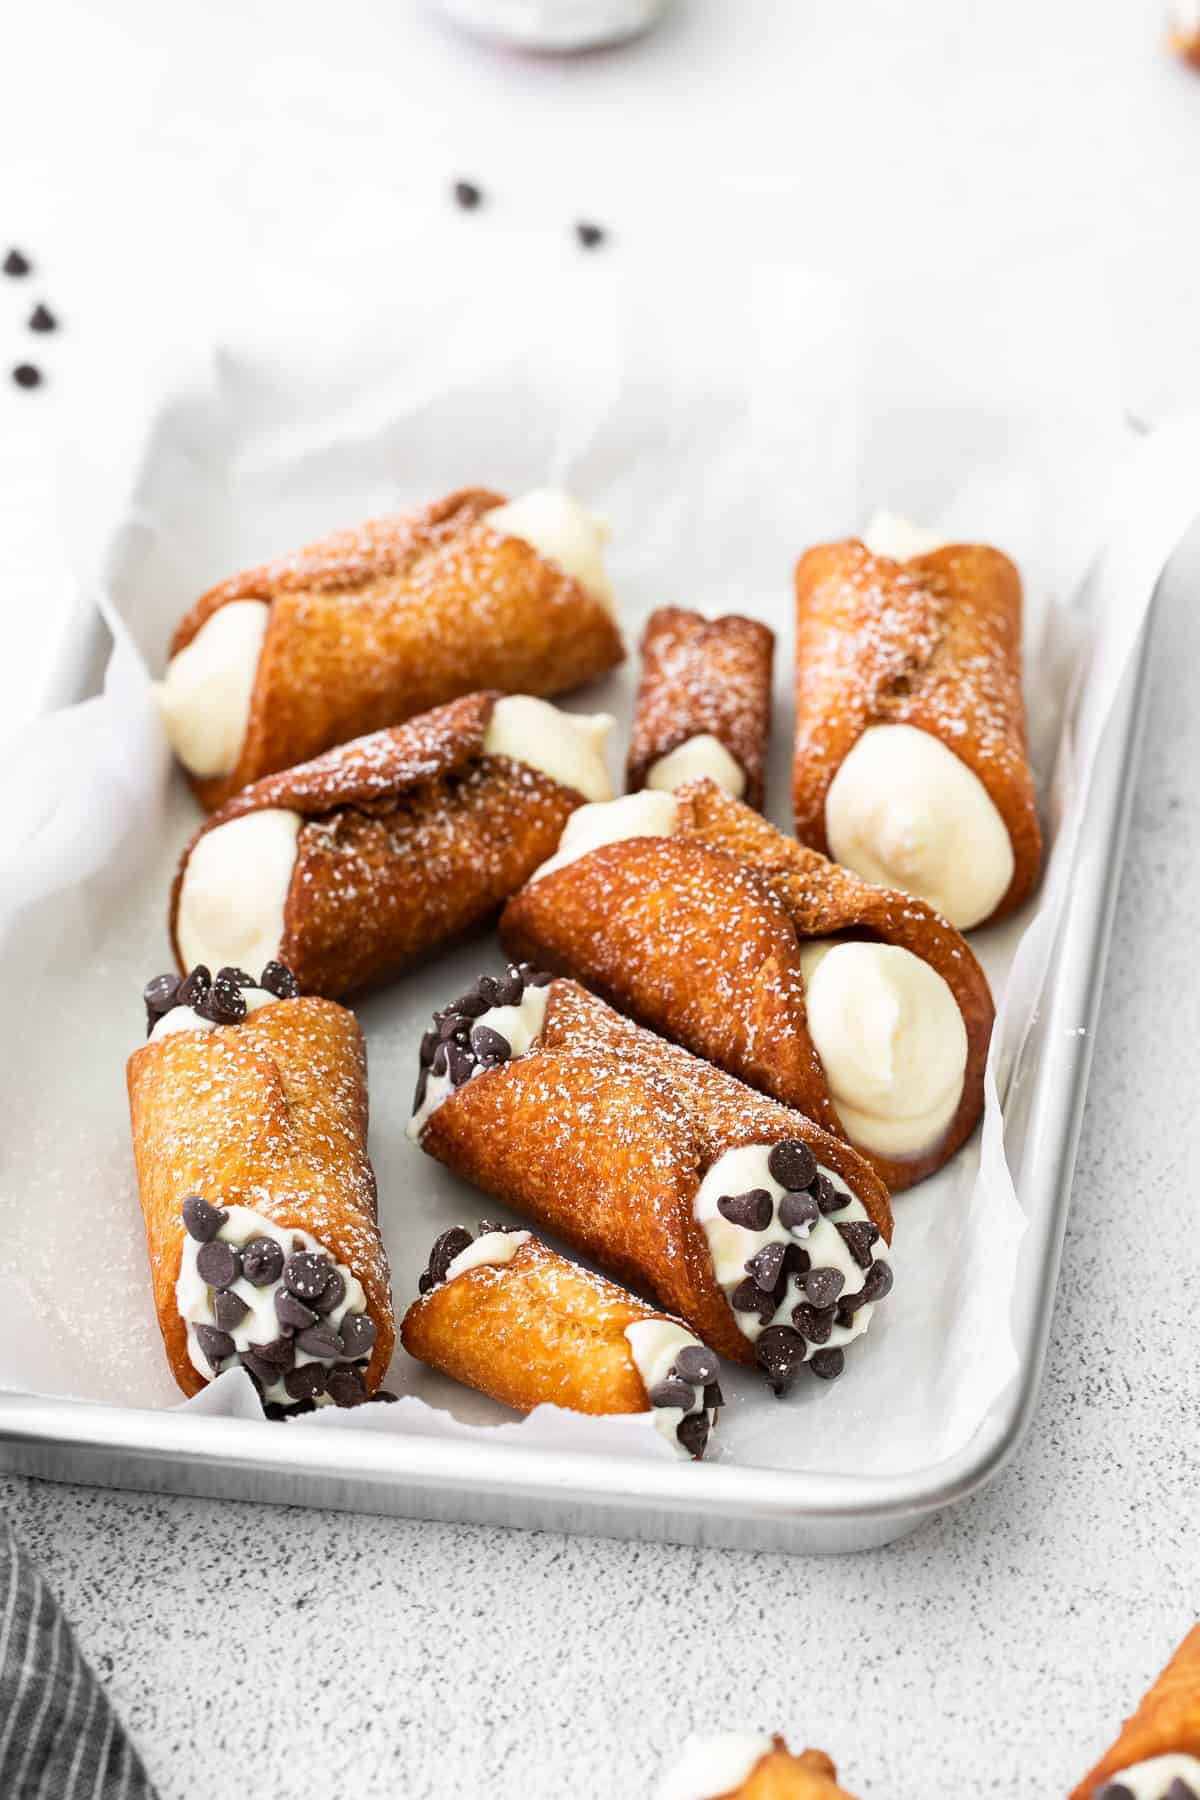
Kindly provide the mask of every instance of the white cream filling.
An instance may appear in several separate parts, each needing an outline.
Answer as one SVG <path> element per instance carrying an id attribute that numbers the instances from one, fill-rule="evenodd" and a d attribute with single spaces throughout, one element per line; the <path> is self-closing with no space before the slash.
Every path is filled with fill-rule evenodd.
<path id="1" fill-rule="evenodd" d="M 523 540 L 544 557 L 556 563 L 606 609 L 614 612 L 614 599 L 604 560 L 604 547 L 610 532 L 606 524 L 564 491 L 546 488 L 532 491 L 485 514 L 485 522 L 498 532 Z"/>
<path id="2" fill-rule="evenodd" d="M 560 839 L 558 850 L 532 874 L 531 883 L 606 844 L 639 837 L 663 837 L 675 835 L 678 825 L 678 804 L 672 794 L 646 789 L 602 803 L 581 806 L 569 818 Z"/>
<path id="3" fill-rule="evenodd" d="M 187 968 L 202 963 L 213 969 L 230 964 L 256 975 L 268 961 L 277 959 L 283 936 L 285 907 L 295 865 L 301 816 L 289 809 L 269 808 L 246 814 L 201 835 L 188 858 L 181 887 L 176 928 L 181 958 Z"/>
<path id="4" fill-rule="evenodd" d="M 1109 1777 L 1093 1791 L 1095 1798 L 1105 1793 L 1111 1783 L 1129 1790 L 1133 1800 L 1164 1800 L 1172 1781 L 1180 1778 L 1200 1797 L 1200 1758 L 1183 1752 L 1162 1755 L 1121 1770 Z"/>
<path id="5" fill-rule="evenodd" d="M 529 1050 L 542 1029 L 548 998 L 548 987 L 527 985 L 518 1004 L 492 1007 L 473 1021 L 473 1026 L 487 1026 L 499 1033 L 510 1045 L 511 1059 L 516 1060 Z M 406 1136 L 417 1142 L 429 1117 L 455 1088 L 448 1074 L 436 1075 L 429 1071 L 423 1102 L 410 1119 Z M 472 1070 L 469 1080 L 482 1071 L 478 1066 Z"/>
<path id="6" fill-rule="evenodd" d="M 213 1290 L 201 1277 L 195 1264 L 202 1245 L 189 1234 L 185 1234 L 180 1273 L 176 1285 L 176 1307 L 187 1324 L 187 1353 L 194 1368 L 208 1382 L 216 1376 L 196 1337 L 194 1325 L 203 1324 L 218 1328 L 213 1306 Z M 241 1276 L 228 1289 L 250 1308 L 238 1325 L 228 1331 L 237 1352 L 272 1343 L 282 1334 L 273 1303 L 283 1279 L 258 1288 Z M 324 1246 L 310 1233 L 292 1228 L 284 1229 L 249 1207 L 234 1205 L 226 1209 L 229 1216 L 216 1235 L 217 1239 L 239 1248 L 258 1235 L 271 1238 L 281 1246 L 286 1260 L 300 1241 L 303 1250 L 329 1255 Z M 344 1298 L 321 1321 L 336 1330 L 345 1314 L 366 1311 L 365 1295 L 360 1283 L 346 1265 L 333 1262 L 345 1285 Z M 264 1401 L 292 1405 L 281 1375 L 263 1394 Z M 297 1349 L 295 1367 L 321 1360 Z M 237 1365 L 231 1357 L 216 1373 Z M 317 1405 L 331 1403 L 327 1394 L 317 1398 Z"/>
<path id="7" fill-rule="evenodd" d="M 704 1348 L 700 1340 L 676 1321 L 657 1318 L 637 1321 L 625 1328 L 624 1335 L 629 1344 L 635 1365 L 648 1394 L 666 1379 L 680 1351 L 689 1347 Z M 692 1391 L 692 1400 L 688 1407 L 651 1407 L 656 1427 L 681 1457 L 690 1459 L 689 1453 L 678 1439 L 677 1430 L 684 1417 L 704 1409 L 702 1385 L 690 1384 Z M 709 1426 L 713 1424 L 716 1415 L 713 1409 L 709 1414 Z"/>
<path id="8" fill-rule="evenodd" d="M 481 1234 L 452 1260 L 443 1279 L 448 1282 L 472 1269 L 483 1266 L 503 1266 L 511 1262 L 518 1249 L 530 1240 L 529 1231 L 494 1231 Z"/>
<path id="9" fill-rule="evenodd" d="M 245 736 L 256 675 L 270 610 L 266 601 L 231 601 L 211 614 L 188 645 L 171 659 L 156 693 L 163 724 L 174 751 L 189 771 L 201 778 L 227 774 L 236 766 Z"/>
<path id="10" fill-rule="evenodd" d="M 606 742 L 616 721 L 610 714 L 580 715 L 563 712 L 545 700 L 523 695 L 509 695 L 497 701 L 484 738 L 483 753 L 507 756 L 542 772 L 554 780 L 581 793 L 588 802 L 603 802 L 611 799 L 613 791 L 605 759 Z"/>
<path id="11" fill-rule="evenodd" d="M 936 908 L 960 930 L 967 930 L 989 916 L 1007 892 L 1016 864 L 1006 825 L 978 776 L 932 734 L 902 723 L 870 726 L 852 747 L 830 785 L 825 804 L 826 829 L 832 857 L 868 881 L 910 892 Z"/>
<path id="12" fill-rule="evenodd" d="M 801 1233 L 786 1230 L 778 1218 L 778 1201 L 787 1190 L 770 1174 L 767 1161 L 772 1145 L 749 1145 L 725 1152 L 704 1176 L 694 1202 L 694 1215 L 704 1228 L 716 1278 L 728 1298 L 747 1276 L 745 1263 L 768 1243 L 798 1244 L 810 1257 L 812 1269 L 834 1269 L 844 1277 L 843 1296 L 859 1293 L 869 1273 L 856 1262 L 835 1224 L 869 1220 L 869 1214 L 855 1196 L 831 1218 L 821 1214 L 809 1229 Z M 740 1195 L 754 1189 L 764 1189 L 773 1199 L 771 1224 L 759 1232 L 724 1219 L 717 1207 L 721 1197 Z M 759 1313 L 735 1311 L 737 1325 L 747 1339 L 753 1341 L 774 1324 L 792 1326 L 792 1309 L 806 1297 L 801 1286 L 803 1277 L 791 1273 L 784 1296 L 772 1317 L 761 1323 Z M 818 1346 L 804 1339 L 805 1362 L 816 1350 L 842 1347 L 867 1331 L 876 1303 L 868 1302 L 857 1309 L 849 1326 L 834 1322 L 827 1343 Z M 824 1167 L 819 1169 L 841 1194 L 848 1191 L 840 1178 Z M 881 1235 L 871 1250 L 872 1263 L 888 1251 Z"/>
<path id="13" fill-rule="evenodd" d="M 146 1041 L 152 1041 L 184 1031 L 210 1031 L 216 1028 L 216 1022 L 202 1016 L 191 1006 L 176 1006 L 157 1020 Z M 263 989 L 241 989 L 245 1000 L 247 1016 L 264 1006 L 278 1000 L 277 996 Z"/>
<path id="14" fill-rule="evenodd" d="M 707 777 L 736 799 L 742 799 L 746 788 L 746 775 L 740 764 L 715 736 L 706 733 L 691 737 L 650 765 L 645 778 L 645 788 L 670 791 L 693 779 Z"/>
<path id="15" fill-rule="evenodd" d="M 904 561 L 927 554 L 945 546 L 949 541 L 933 531 L 913 524 L 901 516 L 886 510 L 874 512 L 861 540 L 873 555 Z"/>
<path id="16" fill-rule="evenodd" d="M 968 1047 L 961 1011 L 947 983 L 931 966 L 904 948 L 865 942 L 831 943 L 817 940 L 800 948 L 809 1029 L 844 1130 L 853 1143 L 888 1156 L 906 1157 L 922 1153 L 936 1144 L 952 1121 L 961 1099 Z"/>
<path id="17" fill-rule="evenodd" d="M 709 1735 L 694 1734 L 686 1740 L 678 1758 L 660 1777 L 654 1800 L 716 1800 L 735 1792 L 745 1784 L 757 1766 L 773 1749 L 772 1739 L 760 1733 L 729 1732 Z"/>

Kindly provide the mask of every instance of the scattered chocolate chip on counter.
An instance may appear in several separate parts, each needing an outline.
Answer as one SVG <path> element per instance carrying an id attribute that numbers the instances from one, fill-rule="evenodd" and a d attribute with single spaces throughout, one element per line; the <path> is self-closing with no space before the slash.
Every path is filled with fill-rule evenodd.
<path id="1" fill-rule="evenodd" d="M 28 320 L 28 329 L 36 333 L 49 333 L 58 329 L 58 321 L 54 314 L 42 303 L 38 303 L 35 307 Z"/>
<path id="2" fill-rule="evenodd" d="M 584 248 L 589 250 L 597 248 L 606 242 L 608 233 L 601 227 L 591 222 L 577 222 L 575 226 L 575 234 L 580 245 Z"/>
<path id="3" fill-rule="evenodd" d="M 482 190 L 475 183 L 460 179 L 455 182 L 452 190 L 454 198 L 459 207 L 464 210 L 475 210 L 482 204 L 484 197 Z"/>
<path id="4" fill-rule="evenodd" d="M 2 266 L 4 274 L 14 278 L 22 278 L 32 273 L 32 262 L 18 249 L 14 247 L 8 251 Z"/>
<path id="5" fill-rule="evenodd" d="M 31 364 L 19 364 L 12 371 L 12 379 L 17 386 L 26 389 L 32 389 L 41 385 L 43 381 L 43 375 L 37 367 Z"/>

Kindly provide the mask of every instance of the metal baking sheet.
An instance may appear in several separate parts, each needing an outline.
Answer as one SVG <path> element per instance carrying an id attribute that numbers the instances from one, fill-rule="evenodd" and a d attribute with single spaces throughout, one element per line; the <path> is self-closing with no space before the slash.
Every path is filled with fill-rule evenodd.
<path id="1" fill-rule="evenodd" d="M 356 1430 L 289 1432 L 270 1424 L 5 1393 L 0 1396 L 0 1466 L 46 1479 L 521 1527 L 791 1552 L 844 1552 L 874 1547 L 907 1534 L 930 1515 L 967 1497 L 995 1476 L 1017 1449 L 1032 1417 L 1044 1359 L 1112 917 L 1140 743 L 1154 615 L 1152 609 L 1117 699 L 1091 787 L 1077 868 L 1040 1005 L 1005 1080 L 1005 1143 L 1019 1199 L 1030 1225 L 1022 1246 L 1013 1325 L 1020 1372 L 960 1454 L 899 1477 L 839 1475 L 734 1466 L 613 1462 L 588 1454 L 378 1434 Z M 108 644 L 98 620 L 74 632 L 50 703 L 61 704 L 96 691 Z"/>

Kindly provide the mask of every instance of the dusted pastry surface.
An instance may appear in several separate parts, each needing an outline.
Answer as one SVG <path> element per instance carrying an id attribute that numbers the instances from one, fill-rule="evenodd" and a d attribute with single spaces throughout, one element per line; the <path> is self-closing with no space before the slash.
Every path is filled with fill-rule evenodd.
<path id="1" fill-rule="evenodd" d="M 156 691 L 164 727 L 173 749 L 190 773 L 202 778 L 228 774 L 236 765 L 244 742 L 257 669 L 269 618 L 269 606 L 261 600 L 234 601 L 211 614 L 187 645 L 170 658 L 163 680 Z"/>

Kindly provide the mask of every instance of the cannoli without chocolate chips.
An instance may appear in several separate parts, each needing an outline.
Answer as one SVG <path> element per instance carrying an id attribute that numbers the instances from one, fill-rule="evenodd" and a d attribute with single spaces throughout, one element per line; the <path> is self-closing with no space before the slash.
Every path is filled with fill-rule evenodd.
<path id="1" fill-rule="evenodd" d="M 324 999 L 298 997 L 291 973 L 276 963 L 263 971 L 261 984 L 236 969 L 158 977 L 146 987 L 150 1039 L 129 1058 L 127 1072 L 134 1150 L 157 1311 L 168 1361 L 181 1390 L 191 1396 L 227 1367 L 248 1370 L 270 1412 L 360 1403 L 375 1393 L 393 1353 L 394 1325 L 387 1261 L 377 1220 L 375 1180 L 367 1152 L 366 1057 L 359 1027 L 350 1012 Z"/>
<path id="2" fill-rule="evenodd" d="M 701 1457 L 721 1401 L 717 1357 L 682 1325 L 605 1279 L 578 1267 L 527 1232 L 483 1223 L 476 1238 L 463 1228 L 451 1228 L 437 1239 L 420 1282 L 421 1294 L 402 1319 L 401 1340 L 411 1356 L 523 1413 L 544 1402 L 593 1415 L 653 1413 L 657 1427 L 681 1456 Z"/>
<path id="3" fill-rule="evenodd" d="M 651 614 L 641 641 L 642 670 L 627 766 L 627 786 L 631 792 L 643 787 L 670 790 L 697 776 L 710 776 L 727 792 L 759 809 L 763 805 L 770 722 L 774 634 L 760 622 L 734 614 L 710 620 L 697 613 L 669 606 Z"/>
<path id="4" fill-rule="evenodd" d="M 171 896 L 169 926 L 178 967 L 235 965 L 257 968 L 275 958 L 293 969 L 302 990 L 334 998 L 390 978 L 445 943 L 487 920 L 553 848 L 572 809 L 612 793 L 602 751 L 611 718 L 570 715 L 537 698 L 482 693 L 460 699 L 393 729 L 372 734 L 247 788 L 208 820 L 184 852 Z"/>
<path id="5" fill-rule="evenodd" d="M 560 848 L 506 908 L 500 931 L 509 954 L 578 979 L 645 1024 L 847 1139 L 896 1192 L 941 1167 L 971 1135 L 983 1108 L 983 1079 L 994 1010 L 985 976 L 963 937 L 932 909 L 908 896 L 874 886 L 780 833 L 754 811 L 705 780 L 685 784 L 675 795 L 645 793 L 579 809 L 567 823 Z"/>
<path id="6" fill-rule="evenodd" d="M 1071 1800 L 1200 1800 L 1200 1624 L 1191 1630 L 1132 1715 L 1124 1724 L 1116 1742 L 1072 1792 Z"/>
<path id="7" fill-rule="evenodd" d="M 574 983 L 513 966 L 502 979 L 488 976 L 438 1015 L 421 1045 L 421 1067 L 409 1132 L 431 1156 L 565 1240 L 683 1322 L 717 1353 L 763 1368 L 779 1393 L 805 1369 L 826 1381 L 841 1374 L 846 1346 L 863 1334 L 893 1282 L 886 1254 L 893 1226 L 886 1188 L 867 1164 L 843 1141 L 620 1016 Z"/>
<path id="8" fill-rule="evenodd" d="M 1011 912 L 1027 898 L 1038 878 L 1041 836 L 1027 751 L 1021 680 L 1021 581 L 1010 559 L 984 544 L 942 544 L 888 519 L 877 523 L 866 539 L 824 545 L 808 551 L 797 564 L 796 715 L 793 791 L 796 831 L 802 842 L 842 863 L 865 879 L 921 897 L 963 931 Z"/>
<path id="9" fill-rule="evenodd" d="M 694 1736 L 687 1741 L 677 1762 L 664 1772 L 653 1800 L 854 1800 L 837 1782 L 835 1765 L 823 1751 L 809 1749 L 792 1756 L 782 1737 L 751 1733 L 728 1733 Z"/>
<path id="10" fill-rule="evenodd" d="M 176 629 L 159 701 L 167 733 L 203 807 L 215 810 L 241 788 L 348 740 L 390 726 L 465 693 L 484 688 L 541 696 L 565 692 L 603 673 L 622 659 L 623 651 L 603 562 L 603 528 L 567 495 L 543 489 L 510 503 L 488 490 L 465 490 L 409 515 L 377 520 L 235 577 L 202 596 Z"/>

